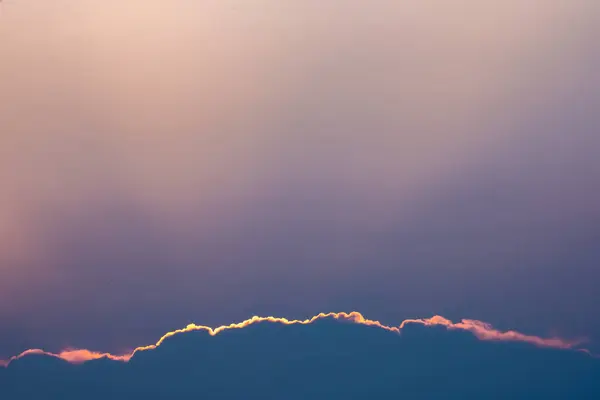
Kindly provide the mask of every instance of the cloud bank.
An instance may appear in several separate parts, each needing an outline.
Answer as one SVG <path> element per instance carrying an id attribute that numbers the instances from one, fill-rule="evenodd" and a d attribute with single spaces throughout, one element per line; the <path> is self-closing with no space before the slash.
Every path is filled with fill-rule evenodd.
<path id="1" fill-rule="evenodd" d="M 543 347 L 562 349 L 574 349 L 590 353 L 585 349 L 580 349 L 576 346 L 581 344 L 583 340 L 571 341 L 559 338 L 545 338 L 523 334 L 515 331 L 500 331 L 493 328 L 490 324 L 475 320 L 464 319 L 460 322 L 455 323 L 441 316 L 436 316 L 426 319 L 407 319 L 398 326 L 387 326 L 378 321 L 366 318 L 359 312 L 332 312 L 328 313 L 321 313 L 309 319 L 299 320 L 270 316 L 266 317 L 255 316 L 242 322 L 225 325 L 214 328 L 202 325 L 190 324 L 184 328 L 168 332 L 159 339 L 156 344 L 138 347 L 130 353 L 119 355 L 82 349 L 68 349 L 55 354 L 38 349 L 30 349 L 5 361 L 0 360 L 0 365 L 7 366 L 12 362 L 24 357 L 35 355 L 43 355 L 58 358 L 76 364 L 83 363 L 87 361 L 105 358 L 116 361 L 128 361 L 137 353 L 157 349 L 166 340 L 177 335 L 197 331 L 206 331 L 211 337 L 227 330 L 242 329 L 258 323 L 265 322 L 287 325 L 307 325 L 323 319 L 331 319 L 355 323 L 356 324 L 375 327 L 400 334 L 407 324 L 420 324 L 426 326 L 440 326 L 450 330 L 460 330 L 470 332 L 480 340 L 513 342 L 521 342 Z"/>
<path id="2" fill-rule="evenodd" d="M 475 321 L 451 322 L 441 317 L 408 321 L 397 327 L 388 327 L 354 312 L 321 314 L 306 320 L 256 317 L 240 323 L 214 328 L 192 325 L 163 336 L 156 345 L 140 348 L 122 358 L 76 351 L 54 355 L 33 351 L 11 361 L 7 368 L 0 368 L 0 395 L 7 400 L 30 398 L 71 400 L 84 398 L 96 400 L 141 398 L 148 399 L 166 399 L 195 397 L 215 399 L 374 399 L 402 396 L 412 399 L 519 399 L 556 398 L 597 399 L 600 392 L 600 360 L 570 349 L 575 345 L 558 339 L 540 339 L 512 332 L 499 332 L 485 324 Z"/>

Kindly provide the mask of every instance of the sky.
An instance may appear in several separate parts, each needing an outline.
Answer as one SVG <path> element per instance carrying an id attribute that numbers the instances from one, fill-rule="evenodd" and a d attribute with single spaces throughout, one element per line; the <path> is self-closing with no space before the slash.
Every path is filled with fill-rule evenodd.
<path id="1" fill-rule="evenodd" d="M 306 318 L 322 312 L 355 310 L 386 323 L 442 315 L 453 320 L 471 318 L 534 335 L 589 339 L 589 347 L 600 349 L 599 307 L 600 261 L 600 117 L 596 109 L 600 101 L 600 6 L 596 0 L 420 1 L 353 0 L 309 1 L 76 0 L 4 0 L 0 6 L 0 360 L 34 347 L 56 353 L 70 346 L 117 353 L 156 341 L 162 334 L 193 322 L 215 326 L 245 319 L 255 314 Z"/>

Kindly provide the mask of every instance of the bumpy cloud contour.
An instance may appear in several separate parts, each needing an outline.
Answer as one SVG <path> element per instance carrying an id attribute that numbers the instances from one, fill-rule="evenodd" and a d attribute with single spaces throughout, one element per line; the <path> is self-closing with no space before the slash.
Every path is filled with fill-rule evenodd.
<path id="1" fill-rule="evenodd" d="M 136 353 L 153 350 L 160 346 L 168 338 L 180 334 L 193 331 L 207 331 L 212 337 L 223 331 L 233 329 L 241 329 L 260 322 L 266 322 L 293 325 L 297 324 L 304 325 L 310 324 L 318 320 L 330 318 L 368 326 L 374 326 L 382 329 L 400 334 L 403 328 L 408 324 L 421 324 L 425 326 L 441 326 L 451 330 L 461 330 L 470 332 L 480 340 L 491 341 L 513 341 L 529 343 L 535 346 L 564 349 L 571 349 L 591 354 L 588 350 L 577 347 L 582 343 L 582 340 L 567 340 L 559 338 L 544 338 L 525 334 L 515 331 L 501 331 L 494 328 L 490 324 L 476 320 L 464 319 L 456 323 L 439 315 L 426 319 L 406 319 L 398 326 L 387 326 L 378 321 L 365 318 L 360 312 L 355 312 L 321 313 L 311 318 L 303 320 L 291 320 L 286 318 L 269 316 L 265 317 L 255 316 L 242 322 L 225 325 L 214 328 L 201 325 L 191 324 L 183 328 L 166 333 L 155 344 L 138 347 L 131 352 L 119 355 L 82 349 L 67 349 L 58 353 L 53 353 L 38 349 L 27 350 L 16 356 L 4 361 L 0 360 L 0 365 L 7 366 L 13 361 L 31 355 L 46 355 L 62 359 L 71 363 L 78 364 L 97 359 L 106 358 L 117 361 L 128 362 Z"/>

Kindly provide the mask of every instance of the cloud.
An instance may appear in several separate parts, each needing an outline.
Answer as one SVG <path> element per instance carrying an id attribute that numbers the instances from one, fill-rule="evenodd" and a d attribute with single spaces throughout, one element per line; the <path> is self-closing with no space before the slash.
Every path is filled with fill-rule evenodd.
<path id="1" fill-rule="evenodd" d="M 556 339 L 537 339 L 514 332 L 500 332 L 481 322 L 467 320 L 455 323 L 441 317 L 409 320 L 397 327 L 386 326 L 352 311 L 352 313 L 324 313 L 306 320 L 291 320 L 273 317 L 255 317 L 239 323 L 214 328 L 192 325 L 165 335 L 153 346 L 142 347 L 122 358 L 79 350 L 55 354 L 32 350 L 12 360 L 8 368 L 0 368 L 0 395 L 7 400 L 29 398 L 60 399 L 124 399 L 129 398 L 162 399 L 195 396 L 214 399 L 264 398 L 289 399 L 384 398 L 396 393 L 407 398 L 434 399 L 494 398 L 499 399 L 563 398 L 594 399 L 600 394 L 600 361 L 575 351 L 568 351 L 575 345 Z"/>
<path id="2" fill-rule="evenodd" d="M 408 324 L 420 324 L 426 326 L 440 326 L 452 330 L 469 331 L 479 339 L 489 341 L 522 342 L 531 344 L 535 346 L 562 349 L 576 349 L 580 351 L 589 352 L 585 349 L 578 349 L 577 346 L 581 344 L 583 340 L 567 340 L 559 338 L 545 338 L 523 334 L 512 330 L 503 332 L 493 328 L 490 324 L 476 320 L 464 319 L 460 322 L 455 323 L 441 316 L 436 316 L 426 319 L 407 319 L 398 326 L 387 326 L 376 320 L 365 318 L 360 312 L 353 312 L 337 312 L 321 313 L 311 318 L 303 320 L 290 319 L 270 316 L 266 317 L 255 316 L 242 322 L 219 326 L 214 328 L 202 325 L 190 324 L 184 328 L 168 332 L 161 337 L 155 344 L 138 347 L 131 352 L 119 355 L 82 349 L 67 349 L 58 353 L 47 352 L 39 349 L 30 349 L 5 361 L 0 360 L 0 365 L 7 366 L 13 361 L 32 355 L 42 355 L 59 358 L 74 364 L 78 364 L 93 360 L 105 358 L 116 361 L 128 362 L 136 353 L 154 350 L 160 346 L 168 339 L 174 336 L 195 331 L 206 331 L 211 337 L 227 330 L 242 329 L 258 323 L 265 322 L 286 325 L 309 325 L 319 320 L 328 319 L 350 322 L 357 324 L 379 328 L 383 330 L 400 334 L 403 328 Z"/>

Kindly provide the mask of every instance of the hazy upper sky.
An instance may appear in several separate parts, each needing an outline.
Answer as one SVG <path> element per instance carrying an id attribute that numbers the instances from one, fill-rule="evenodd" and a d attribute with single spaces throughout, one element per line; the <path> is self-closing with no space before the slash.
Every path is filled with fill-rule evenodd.
<path id="1" fill-rule="evenodd" d="M 193 321 L 217 325 L 261 313 L 302 317 L 322 311 L 355 310 L 387 322 L 441 314 L 451 318 L 470 317 L 531 333 L 589 337 L 600 344 L 600 323 L 595 317 L 600 307 L 600 114 L 600 4 L 595 0 L 408 0 L 404 1 L 156 0 L 4 0 L 0 5 L 0 357 L 35 346 L 55 350 L 70 346 L 116 351 L 153 341 L 158 335 Z"/>

